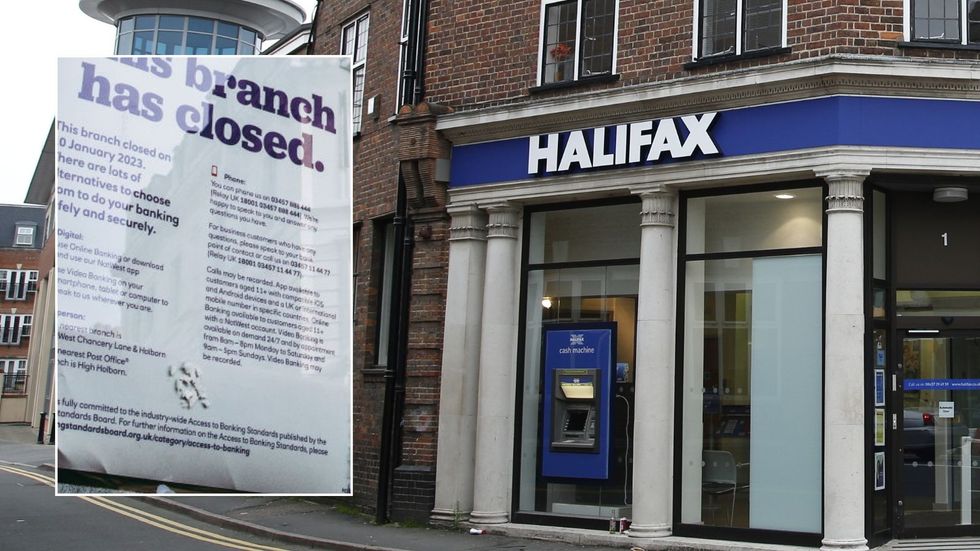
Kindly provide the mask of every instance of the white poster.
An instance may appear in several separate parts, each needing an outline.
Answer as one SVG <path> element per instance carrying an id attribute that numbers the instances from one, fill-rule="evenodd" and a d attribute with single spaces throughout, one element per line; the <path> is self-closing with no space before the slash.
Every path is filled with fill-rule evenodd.
<path id="1" fill-rule="evenodd" d="M 277 493 L 349 494 L 351 490 L 351 187 L 350 74 L 348 58 L 314 57 L 64 58 L 59 63 L 59 111 L 57 124 L 57 419 L 58 467 L 224 489 Z"/>

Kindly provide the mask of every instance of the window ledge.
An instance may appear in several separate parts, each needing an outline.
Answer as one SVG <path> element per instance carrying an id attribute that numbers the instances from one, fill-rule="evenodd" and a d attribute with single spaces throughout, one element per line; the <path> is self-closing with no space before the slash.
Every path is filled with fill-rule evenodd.
<path id="1" fill-rule="evenodd" d="M 788 47 L 778 47 L 759 50 L 755 50 L 738 55 L 731 54 L 703 57 L 695 61 L 684 64 L 683 69 L 688 70 L 730 62 L 734 62 L 751 59 L 787 54 L 792 52 L 792 48 Z"/>
<path id="2" fill-rule="evenodd" d="M 529 88 L 528 93 L 533 94 L 543 93 L 558 90 L 589 86 L 588 85 L 609 83 L 618 81 L 620 78 L 620 74 L 603 74 L 605 75 L 592 76 L 581 78 L 577 80 L 545 84 Z"/>
<path id="3" fill-rule="evenodd" d="M 901 41 L 897 43 L 897 47 L 904 49 L 940 49 L 951 50 L 974 51 L 980 51 L 980 44 L 969 44 L 965 45 L 960 43 L 946 42 L 916 41 L 907 42 Z"/>

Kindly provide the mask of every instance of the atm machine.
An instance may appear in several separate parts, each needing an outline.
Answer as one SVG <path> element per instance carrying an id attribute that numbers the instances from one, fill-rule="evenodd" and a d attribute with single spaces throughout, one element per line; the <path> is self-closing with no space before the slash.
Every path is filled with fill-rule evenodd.
<path id="1" fill-rule="evenodd" d="M 543 337 L 543 396 L 541 474 L 545 477 L 602 480 L 609 479 L 612 442 L 611 434 L 612 400 L 616 334 L 616 325 L 612 323 L 550 325 L 545 327 Z"/>

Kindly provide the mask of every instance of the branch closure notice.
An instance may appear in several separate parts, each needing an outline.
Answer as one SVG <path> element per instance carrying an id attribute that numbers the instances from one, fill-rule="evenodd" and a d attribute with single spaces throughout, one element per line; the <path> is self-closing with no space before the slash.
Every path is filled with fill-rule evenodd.
<path id="1" fill-rule="evenodd" d="M 58 220 L 57 416 L 59 467 L 225 489 L 275 493 L 350 494 L 351 485 L 351 283 L 350 70 L 347 58 L 144 57 L 60 60 L 56 209 Z"/>

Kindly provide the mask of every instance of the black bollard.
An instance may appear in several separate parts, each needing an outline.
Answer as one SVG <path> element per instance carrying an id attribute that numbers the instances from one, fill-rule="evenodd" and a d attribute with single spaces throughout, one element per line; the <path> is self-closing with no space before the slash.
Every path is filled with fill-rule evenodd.
<path id="1" fill-rule="evenodd" d="M 45 422 L 47 416 L 46 412 L 41 412 L 40 414 L 39 433 L 38 431 L 37 444 L 44 444 Z"/>
<path id="2" fill-rule="evenodd" d="M 48 444 L 55 444 L 55 429 L 54 414 L 52 414 L 50 418 L 50 434 Z"/>

